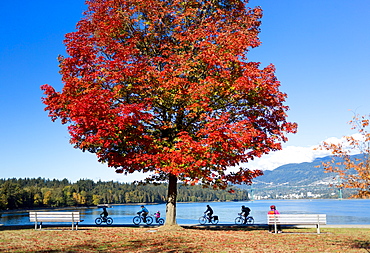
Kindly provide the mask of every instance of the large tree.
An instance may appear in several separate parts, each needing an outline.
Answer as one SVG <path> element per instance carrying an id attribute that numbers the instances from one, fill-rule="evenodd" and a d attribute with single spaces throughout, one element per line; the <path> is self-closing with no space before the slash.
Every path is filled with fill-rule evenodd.
<path id="1" fill-rule="evenodd" d="M 99 162 L 105 162 L 119 173 L 150 172 L 147 180 L 169 181 L 166 225 L 176 224 L 176 206 L 177 184 L 179 180 L 189 184 L 201 183 L 206 186 L 223 189 L 230 183 L 251 183 L 251 179 L 263 173 L 259 170 L 253 171 L 246 168 L 235 169 L 239 164 L 281 148 L 281 143 L 286 141 L 286 133 L 295 132 L 296 125 L 285 121 L 288 107 L 284 105 L 286 94 L 279 91 L 279 83 L 274 73 L 275 69 L 272 64 L 260 70 L 259 63 L 247 61 L 247 51 L 261 44 L 258 37 L 262 10 L 258 7 L 253 9 L 245 7 L 248 1 L 230 0 L 90 0 L 83 19 L 77 24 L 77 31 L 67 34 L 65 42 L 69 57 L 59 57 L 61 74 L 64 85 L 62 92 L 57 92 L 49 85 L 42 86 L 46 96 L 42 99 L 53 120 L 60 119 L 63 124 L 68 124 L 72 144 L 77 148 L 97 154 Z"/>
<path id="2" fill-rule="evenodd" d="M 366 115 L 362 116 L 358 115 L 354 115 L 353 119 L 349 122 L 353 129 L 359 133 L 348 136 L 343 136 L 342 141 L 337 143 L 325 142 L 318 148 L 330 151 L 333 156 L 332 160 L 322 164 L 322 165 L 327 172 L 332 172 L 337 173 L 341 180 L 337 187 L 343 188 L 349 188 L 356 189 L 357 193 L 351 196 L 357 198 L 370 198 L 370 134 L 369 130 L 370 122 L 370 115 Z M 352 156 L 359 153 L 361 155 Z"/>

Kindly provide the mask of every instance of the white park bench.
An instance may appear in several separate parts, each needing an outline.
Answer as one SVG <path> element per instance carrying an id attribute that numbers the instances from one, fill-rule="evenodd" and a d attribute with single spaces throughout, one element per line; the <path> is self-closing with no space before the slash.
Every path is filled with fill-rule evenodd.
<path id="1" fill-rule="evenodd" d="M 326 214 L 279 214 L 277 215 L 267 215 L 268 225 L 274 225 L 275 231 L 276 234 L 277 230 L 277 226 L 280 225 L 316 225 L 318 235 L 320 232 L 320 225 L 325 225 L 326 223 Z"/>
<path id="2" fill-rule="evenodd" d="M 40 224 L 39 229 L 41 230 L 42 225 L 43 221 L 44 223 L 48 223 L 57 222 L 57 223 L 64 222 L 70 222 L 72 225 L 72 230 L 74 230 L 74 226 L 78 231 L 78 223 L 83 221 L 82 219 L 81 221 L 80 213 L 78 212 L 29 212 L 29 214 L 30 222 L 34 222 L 35 224 L 35 229 L 37 229 L 38 222 Z"/>

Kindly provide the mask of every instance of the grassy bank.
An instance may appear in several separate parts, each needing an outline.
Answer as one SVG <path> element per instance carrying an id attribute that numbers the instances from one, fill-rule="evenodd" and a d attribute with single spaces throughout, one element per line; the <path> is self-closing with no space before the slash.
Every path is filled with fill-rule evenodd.
<path id="1" fill-rule="evenodd" d="M 82 228 L 77 231 L 72 231 L 67 228 L 49 228 L 39 231 L 31 229 L 4 229 L 0 231 L 0 252 L 357 252 L 370 252 L 370 229 L 340 228 L 331 228 L 323 229 L 322 234 L 316 234 L 316 229 L 287 229 L 281 234 L 270 234 L 265 230 L 253 230 L 243 229 L 231 230 L 227 229 L 221 230 L 188 229 L 172 230 L 153 228 L 103 227 Z"/>

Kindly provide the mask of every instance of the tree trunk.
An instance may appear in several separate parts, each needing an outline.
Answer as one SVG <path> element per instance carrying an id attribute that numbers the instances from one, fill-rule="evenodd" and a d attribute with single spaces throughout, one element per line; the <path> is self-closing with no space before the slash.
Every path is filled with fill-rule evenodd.
<path id="1" fill-rule="evenodd" d="M 174 175 L 170 174 L 169 176 L 168 191 L 167 201 L 166 208 L 166 217 L 165 226 L 170 226 L 177 225 L 176 218 L 176 210 L 177 190 L 177 177 Z"/>

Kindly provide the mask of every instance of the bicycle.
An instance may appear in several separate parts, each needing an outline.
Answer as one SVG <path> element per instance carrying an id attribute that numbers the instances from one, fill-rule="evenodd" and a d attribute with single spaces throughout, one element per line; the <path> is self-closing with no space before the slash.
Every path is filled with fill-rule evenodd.
<path id="1" fill-rule="evenodd" d="M 210 223 L 214 224 L 214 225 L 218 223 L 219 221 L 218 216 L 213 216 L 209 217 L 209 216 L 205 214 L 205 215 L 200 217 L 199 219 L 199 223 L 203 225 L 208 221 Z"/>
<path id="2" fill-rule="evenodd" d="M 138 225 L 142 222 L 143 222 L 147 224 L 147 225 L 151 225 L 153 222 L 153 217 L 149 216 L 146 217 L 146 221 L 144 222 L 144 218 L 140 213 L 139 215 L 134 217 L 133 219 L 133 223 L 136 225 Z"/>
<path id="3" fill-rule="evenodd" d="M 165 221 L 163 218 L 156 218 L 153 214 L 154 219 L 153 217 L 153 220 L 160 225 L 163 225 Z"/>
<path id="4" fill-rule="evenodd" d="M 101 225 L 102 223 L 106 223 L 107 225 L 111 225 L 113 223 L 113 219 L 110 217 L 103 217 L 101 214 L 101 217 L 96 218 L 95 221 L 96 225 Z"/>
<path id="5" fill-rule="evenodd" d="M 251 216 L 244 217 L 241 213 L 237 214 L 240 216 L 235 219 L 235 224 L 241 225 L 242 224 L 250 224 L 248 225 L 254 224 L 254 218 Z"/>

